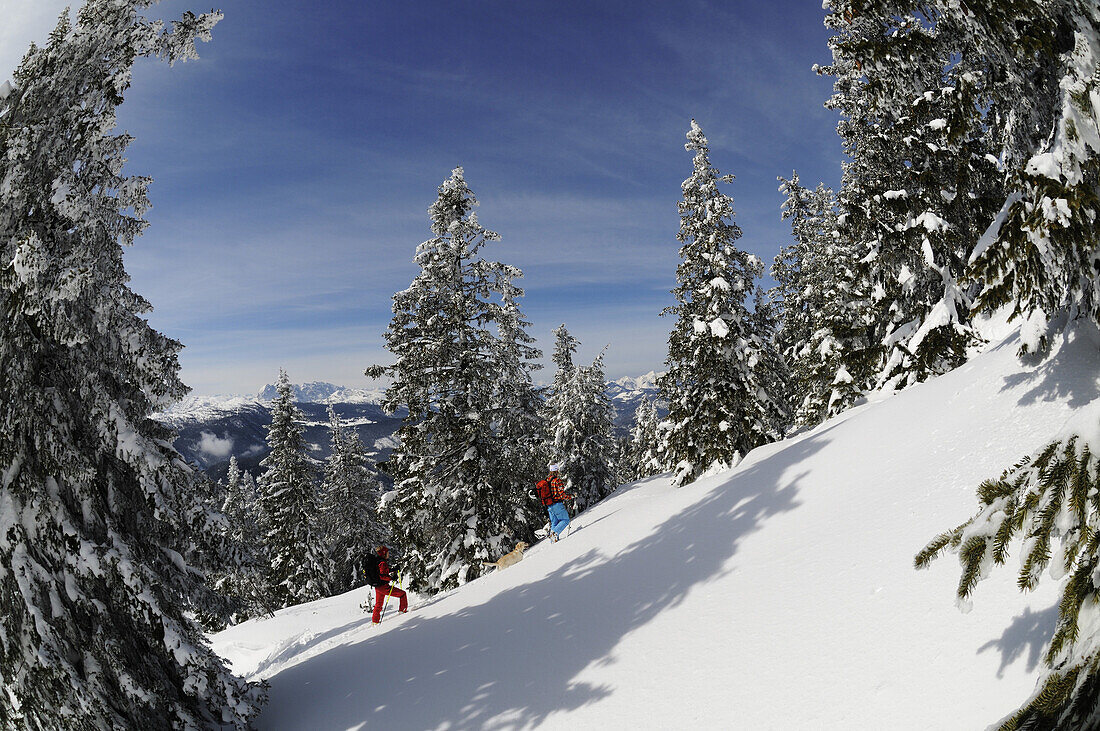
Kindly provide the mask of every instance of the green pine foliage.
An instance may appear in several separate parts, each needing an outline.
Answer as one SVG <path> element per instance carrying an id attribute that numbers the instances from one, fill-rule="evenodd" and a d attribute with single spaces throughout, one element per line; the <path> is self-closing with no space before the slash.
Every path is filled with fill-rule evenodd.
<path id="1" fill-rule="evenodd" d="M 0 101 L 0 616 L 0 729 L 92 729 L 245 728 L 256 713 L 262 691 L 233 676 L 208 643 L 194 616 L 216 609 L 202 572 L 219 557 L 202 558 L 218 518 L 209 507 L 210 492 L 171 446 L 174 435 L 150 416 L 187 393 L 178 376 L 179 344 L 148 326 L 149 303 L 129 288 L 122 253 L 144 231 L 148 178 L 123 174 L 129 136 L 115 133 L 116 113 L 136 59 L 156 56 L 172 62 L 194 57 L 196 40 L 207 40 L 220 14 L 187 14 L 167 28 L 140 15 L 152 3 L 140 0 L 87 0 L 73 25 L 65 12 L 45 47 L 32 46 L 15 73 L 15 90 Z"/>
<path id="2" fill-rule="evenodd" d="M 518 538 L 531 538 L 537 508 L 526 491 L 537 470 L 531 452 L 540 431 L 534 409 L 538 398 L 529 378 L 539 351 L 532 347 L 518 303 L 523 291 L 514 283 L 523 275 L 517 268 L 483 258 L 481 249 L 500 237 L 480 225 L 474 208 L 478 204 L 459 167 L 439 186 L 438 198 L 429 209 L 433 237 L 418 247 L 415 259 L 421 270 L 409 288 L 393 296 L 393 317 L 385 335 L 387 347 L 395 357 L 394 365 L 367 369 L 370 377 L 391 376 L 384 403 L 392 412 L 403 406 L 409 410 L 398 433 L 400 442 L 385 467 L 395 480 L 396 497 L 386 503 L 383 514 L 397 544 L 403 551 L 402 564 L 413 590 L 432 593 L 455 587 L 477 577 L 483 570 L 481 564 L 510 550 Z"/>
<path id="3" fill-rule="evenodd" d="M 315 470 L 306 453 L 301 413 L 293 403 L 293 390 L 286 372 L 281 370 L 277 386 L 278 395 L 272 402 L 272 422 L 268 427 L 267 442 L 270 452 L 261 463 L 264 470 L 259 479 L 260 503 L 265 520 L 263 542 L 263 549 L 268 562 L 266 577 L 268 602 L 277 609 L 327 597 L 326 564 L 316 523 L 319 513 L 319 503 L 315 482 Z"/>
<path id="4" fill-rule="evenodd" d="M 1023 554 L 1017 582 L 1022 592 L 1036 587 L 1044 571 L 1064 580 L 1058 622 L 1043 659 L 1048 670 L 1035 695 L 999 727 L 1005 731 L 1029 728 L 1083 729 L 1100 727 L 1100 710 L 1094 690 L 1100 680 L 1100 637 L 1091 634 L 1092 619 L 1088 620 L 1089 633 L 1082 634 L 1082 614 L 1093 616 L 1100 608 L 1100 591 L 1095 580 L 1100 563 L 1100 474 L 1097 457 L 1090 446 L 1077 436 L 1054 442 L 994 480 L 985 481 L 978 489 L 980 511 L 964 524 L 935 538 L 915 558 L 916 567 L 923 568 L 945 551 L 957 554 L 962 570 L 956 596 L 963 607 L 968 608 L 971 594 L 993 567 L 1005 564 L 1014 542 L 1022 542 Z"/>

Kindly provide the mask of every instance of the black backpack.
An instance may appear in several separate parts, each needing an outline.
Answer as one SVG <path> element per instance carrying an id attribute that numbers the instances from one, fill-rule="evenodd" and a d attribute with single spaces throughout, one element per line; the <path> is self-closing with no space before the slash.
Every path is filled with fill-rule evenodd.
<path id="1" fill-rule="evenodd" d="M 383 584 L 380 574 L 379 565 L 383 560 L 382 557 L 372 553 L 368 557 L 364 573 L 365 575 L 367 584 L 373 587 L 377 587 Z"/>

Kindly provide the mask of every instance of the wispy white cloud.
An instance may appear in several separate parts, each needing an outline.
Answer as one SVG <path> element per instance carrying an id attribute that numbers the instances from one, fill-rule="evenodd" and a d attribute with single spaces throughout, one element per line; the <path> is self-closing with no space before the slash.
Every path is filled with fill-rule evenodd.
<path id="1" fill-rule="evenodd" d="M 365 7 L 349 1 L 320 5 L 291 30 L 259 2 L 234 2 L 199 63 L 170 69 L 165 64 L 139 63 L 119 124 L 137 137 L 129 152 L 131 174 L 153 175 L 151 228 L 125 256 L 134 289 L 153 302 L 152 325 L 187 344 L 181 356 L 184 380 L 200 393 L 255 392 L 283 367 L 298 381 L 323 380 L 350 386 L 367 385 L 363 367 L 389 358 L 382 345 L 392 294 L 412 281 L 414 247 L 429 236 L 426 209 L 452 166 L 462 164 L 482 204 L 478 217 L 504 237 L 485 254 L 524 269 L 525 308 L 543 350 L 552 350 L 551 328 L 564 321 L 594 354 L 607 343 L 609 375 L 637 375 L 661 366 L 669 323 L 656 315 L 669 301 L 678 255 L 676 205 L 692 159 L 682 148 L 689 118 L 698 117 L 712 142 L 713 162 L 738 178 L 730 188 L 745 235 L 741 245 L 767 259 L 788 235 L 779 219 L 775 177 L 795 167 L 810 181 L 830 164 L 828 114 L 820 106 L 826 86 L 809 71 L 807 18 L 820 12 L 800 2 L 777 0 L 784 7 L 689 0 L 680 5 L 638 7 L 628 14 L 611 5 L 594 4 L 582 14 L 553 4 L 509 5 Z M 149 12 L 168 18 L 187 8 L 184 0 L 165 0 Z M 52 23 L 46 2 L 16 1 L 23 8 L 35 8 Z M 777 28 L 749 27 L 763 19 Z"/>
<path id="2" fill-rule="evenodd" d="M 223 459 L 231 454 L 234 443 L 234 439 L 228 437 L 222 438 L 211 432 L 205 431 L 200 432 L 200 440 L 197 446 L 199 450 L 217 459 Z"/>

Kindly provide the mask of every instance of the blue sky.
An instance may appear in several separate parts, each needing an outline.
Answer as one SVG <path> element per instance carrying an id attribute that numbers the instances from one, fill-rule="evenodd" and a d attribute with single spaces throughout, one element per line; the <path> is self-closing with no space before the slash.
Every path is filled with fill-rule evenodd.
<path id="1" fill-rule="evenodd" d="M 744 247 L 769 263 L 790 235 L 780 216 L 776 177 L 797 168 L 804 184 L 838 184 L 842 159 L 835 114 L 822 107 L 832 85 L 810 68 L 829 59 L 819 2 L 660 2 L 406 2 L 235 0 L 222 5 L 225 16 L 197 62 L 178 66 L 141 62 L 120 114 L 120 127 L 137 137 L 129 153 L 129 173 L 153 176 L 150 228 L 126 256 L 133 288 L 153 302 L 152 325 L 184 343 L 182 378 L 198 393 L 252 393 L 273 380 L 283 366 L 294 381 L 325 380 L 349 386 L 369 386 L 362 369 L 389 358 L 381 346 L 393 291 L 407 287 L 416 271 L 411 259 L 416 245 L 430 236 L 426 209 L 454 165 L 462 165 L 480 203 L 480 221 L 503 236 L 486 254 L 523 268 L 527 293 L 523 306 L 544 351 L 552 350 L 551 330 L 563 322 L 583 342 L 580 357 L 589 360 L 606 344 L 609 378 L 662 369 L 670 320 L 658 317 L 675 282 L 680 184 L 692 171 L 683 139 L 693 116 L 709 137 L 714 165 L 737 178 L 725 191 L 733 196 Z M 30 40 L 42 40 L 64 3 L 51 0 L 0 0 L 0 77 L 6 76 Z M 168 18 L 209 6 L 172 0 L 153 6 L 151 14 Z"/>

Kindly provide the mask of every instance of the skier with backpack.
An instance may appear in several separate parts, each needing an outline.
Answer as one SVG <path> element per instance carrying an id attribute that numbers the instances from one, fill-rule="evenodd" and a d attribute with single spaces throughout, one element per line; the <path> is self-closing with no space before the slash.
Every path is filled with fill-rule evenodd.
<path id="1" fill-rule="evenodd" d="M 406 592 L 391 585 L 391 568 L 388 562 L 388 548 L 381 544 L 367 562 L 366 567 L 366 582 L 375 589 L 375 597 L 372 620 L 374 624 L 380 624 L 383 605 L 386 597 L 391 596 L 399 599 L 399 613 L 406 613 L 408 609 L 408 601 Z"/>
<path id="2" fill-rule="evenodd" d="M 549 474 L 546 478 L 537 483 L 536 488 L 538 498 L 547 509 L 550 522 L 550 539 L 555 542 L 571 531 L 569 513 L 563 501 L 574 498 L 565 492 L 565 484 L 558 475 L 562 465 L 555 463 L 548 464 Z"/>

